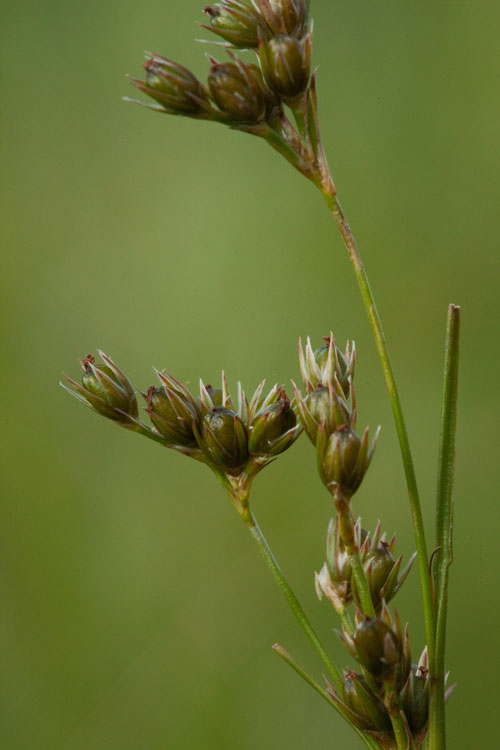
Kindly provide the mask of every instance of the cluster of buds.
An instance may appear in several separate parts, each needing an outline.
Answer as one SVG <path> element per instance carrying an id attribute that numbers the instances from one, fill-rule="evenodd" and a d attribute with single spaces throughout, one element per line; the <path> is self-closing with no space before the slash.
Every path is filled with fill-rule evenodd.
<path id="1" fill-rule="evenodd" d="M 372 534 L 361 528 L 361 521 L 359 517 L 354 526 L 354 538 L 360 557 L 368 584 L 373 605 L 378 614 L 381 610 L 384 602 L 388 603 L 398 592 L 409 573 L 416 556 L 414 552 L 405 568 L 401 571 L 403 555 L 395 559 L 394 554 L 396 534 L 387 543 L 385 533 L 381 534 L 381 525 L 380 520 Z M 347 605 L 354 602 L 359 606 L 361 604 L 357 585 L 352 570 L 351 561 L 341 537 L 339 516 L 330 521 L 327 537 L 326 560 L 320 572 L 315 575 L 316 591 L 320 599 L 324 596 L 329 600 L 339 614 L 343 613 Z"/>
<path id="2" fill-rule="evenodd" d="M 407 625 L 403 628 L 397 613 L 393 618 L 385 604 L 377 618 L 357 616 L 356 627 L 352 634 L 344 630 L 341 637 L 350 652 L 361 668 L 361 674 L 349 670 L 344 674 L 341 695 L 329 685 L 328 691 L 332 699 L 344 715 L 358 728 L 376 738 L 381 747 L 391 750 L 397 747 L 392 728 L 392 718 L 397 715 L 403 718 L 407 734 L 412 740 L 416 748 L 421 748 L 425 737 L 428 717 L 429 681 L 427 650 L 423 651 L 418 663 L 412 665 Z"/>
<path id="3" fill-rule="evenodd" d="M 325 176 L 324 155 L 320 145 L 314 77 L 311 72 L 312 32 L 308 0 L 223 0 L 203 8 L 209 22 L 201 26 L 223 40 L 214 43 L 225 48 L 230 60 L 221 62 L 209 55 L 210 68 L 206 84 L 199 80 L 190 70 L 166 57 L 148 53 L 144 64 L 145 78 L 129 77 L 133 85 L 154 100 L 155 104 L 137 103 L 159 112 L 218 122 L 264 138 L 306 176 L 320 185 Z M 256 63 L 245 63 L 234 51 L 249 50 L 255 53 Z M 286 116 L 285 107 L 290 109 L 296 121 L 296 128 Z"/>
<path id="4" fill-rule="evenodd" d="M 138 417 L 138 406 L 133 386 L 121 370 L 105 354 L 99 352 L 104 364 L 98 366 L 90 355 L 81 361 L 83 372 L 82 383 L 66 378 L 71 388 L 64 386 L 71 394 L 98 413 L 165 446 L 205 463 L 215 472 L 234 499 L 244 510 L 252 481 L 260 470 L 292 445 L 302 431 L 284 387 L 274 386 L 266 395 L 264 391 L 265 381 L 261 382 L 249 400 L 239 383 L 237 404 L 233 401 L 223 372 L 221 390 L 200 382 L 199 397 L 193 396 L 187 387 L 165 371 L 156 371 L 160 385 L 150 387 L 143 395 L 151 425 L 144 424 Z"/>
<path id="5" fill-rule="evenodd" d="M 341 496 L 348 501 L 359 487 L 369 467 L 374 451 L 379 430 L 370 445 L 368 427 L 360 438 L 355 430 L 356 422 L 356 403 L 353 382 L 355 363 L 355 346 L 348 343 L 344 354 L 336 347 L 333 334 L 329 335 L 324 346 L 314 351 L 308 337 L 305 349 L 299 342 L 299 359 L 306 396 L 302 395 L 294 384 L 298 412 L 305 431 L 312 443 L 316 446 L 319 472 L 323 482 L 334 497 Z"/>

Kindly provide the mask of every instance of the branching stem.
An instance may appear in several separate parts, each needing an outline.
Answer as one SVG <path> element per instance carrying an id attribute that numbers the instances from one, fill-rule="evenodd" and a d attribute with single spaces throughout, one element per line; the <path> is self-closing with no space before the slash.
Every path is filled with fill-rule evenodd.
<path id="1" fill-rule="evenodd" d="M 258 547 L 266 563 L 297 620 L 312 644 L 336 686 L 340 688 L 342 684 L 340 671 L 331 658 L 287 581 L 251 510 L 248 507 L 246 512 L 242 517 L 251 535 Z"/>
<path id="2" fill-rule="evenodd" d="M 418 557 L 418 562 L 421 584 L 427 643 L 428 647 L 430 672 L 434 675 L 435 631 L 432 596 L 428 567 L 428 558 L 423 520 L 414 466 L 406 427 L 397 386 L 381 321 L 365 269 L 354 237 L 337 198 L 335 191 L 325 190 L 323 194 L 340 232 L 352 263 L 365 308 L 371 327 L 384 375 L 394 417 L 402 457 L 409 497 Z"/>

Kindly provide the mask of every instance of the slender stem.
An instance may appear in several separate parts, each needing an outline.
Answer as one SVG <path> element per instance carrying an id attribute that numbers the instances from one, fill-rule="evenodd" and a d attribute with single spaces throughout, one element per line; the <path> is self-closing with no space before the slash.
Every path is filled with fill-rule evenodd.
<path id="1" fill-rule="evenodd" d="M 336 509 L 338 513 L 340 536 L 347 552 L 358 591 L 359 598 L 363 612 L 371 617 L 376 617 L 369 586 L 359 553 L 354 532 L 354 520 L 351 505 L 348 499 L 344 497 L 341 491 L 337 489 L 334 496 Z"/>
<path id="2" fill-rule="evenodd" d="M 428 571 L 428 559 L 423 520 L 416 478 L 410 446 L 396 382 L 381 321 L 365 269 L 353 235 L 334 191 L 329 190 L 322 192 L 340 231 L 351 260 L 364 304 L 370 323 L 389 394 L 401 452 L 408 490 L 416 543 L 423 601 L 424 616 L 429 657 L 429 667 L 432 675 L 434 671 L 435 628 L 431 587 Z"/>
<path id="3" fill-rule="evenodd" d="M 446 750 L 445 699 L 445 658 L 449 568 L 453 558 L 453 492 L 455 457 L 455 440 L 456 430 L 460 321 L 460 307 L 451 304 L 448 309 L 445 356 L 443 399 L 441 421 L 441 433 L 439 455 L 436 518 L 436 544 L 439 549 L 437 556 L 435 580 L 437 620 L 436 624 L 435 679 L 431 684 L 428 750 Z"/>
<path id="4" fill-rule="evenodd" d="M 256 543 L 266 563 L 297 620 L 308 637 L 330 675 L 333 679 L 337 687 L 341 687 L 342 683 L 340 671 L 334 663 L 302 608 L 297 598 L 290 587 L 284 575 L 255 518 L 249 508 L 242 517 L 252 537 Z"/>
<path id="5" fill-rule="evenodd" d="M 273 649 L 278 655 L 282 659 L 318 693 L 328 704 L 334 708 L 359 736 L 367 747 L 376 750 L 380 750 L 380 745 L 371 737 L 366 735 L 349 720 L 333 700 L 329 693 L 324 689 L 307 673 L 300 667 L 286 650 L 278 644 L 274 644 Z"/>
<path id="6" fill-rule="evenodd" d="M 414 750 L 415 746 L 411 738 L 409 740 L 404 722 L 400 713 L 398 713 L 390 717 L 394 735 L 396 740 L 398 750 Z"/>

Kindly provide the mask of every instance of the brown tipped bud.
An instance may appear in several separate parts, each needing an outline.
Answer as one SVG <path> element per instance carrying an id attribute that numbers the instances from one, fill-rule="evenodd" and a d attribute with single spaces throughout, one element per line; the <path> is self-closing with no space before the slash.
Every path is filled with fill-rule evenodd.
<path id="1" fill-rule="evenodd" d="M 222 113 L 231 121 L 235 123 L 255 123 L 264 119 L 266 112 L 266 93 L 262 86 L 261 82 L 250 66 L 238 61 L 235 63 L 213 64 L 208 77 L 208 83 L 212 97 Z"/>
<path id="2" fill-rule="evenodd" d="M 210 108 L 205 89 L 199 80 L 186 68 L 171 60 L 156 55 L 147 59 L 143 66 L 146 71 L 146 82 L 134 78 L 130 79 L 134 86 L 158 102 L 167 113 L 191 116 L 196 116 Z"/>
<path id="3" fill-rule="evenodd" d="M 410 671 L 411 661 L 409 654 L 409 644 L 407 630 L 403 633 L 396 614 L 396 623 L 392 623 L 387 608 L 384 608 L 380 617 L 375 618 L 365 617 L 359 624 L 352 638 L 356 657 L 359 662 L 374 678 L 399 691 L 406 682 Z"/>
<path id="4" fill-rule="evenodd" d="M 300 428 L 297 424 L 297 419 L 284 390 L 279 391 L 280 398 L 276 401 L 259 412 L 253 420 L 250 427 L 249 448 L 250 455 L 267 455 L 272 456 L 277 455 L 290 447 L 300 433 Z"/>
<path id="5" fill-rule="evenodd" d="M 371 731 L 387 731 L 391 729 L 391 721 L 383 703 L 371 690 L 366 680 L 363 676 L 350 671 L 344 678 L 342 694 L 343 700 L 345 704 L 353 713 L 357 719 L 354 723 L 361 729 Z"/>
<path id="6" fill-rule="evenodd" d="M 265 33 L 265 27 L 261 17 L 253 7 L 239 0 L 223 0 L 223 2 L 217 3 L 213 6 L 205 6 L 204 13 L 210 18 L 210 26 L 203 27 L 220 36 L 233 47 L 243 49 L 258 47 L 259 33 Z"/>
<path id="7" fill-rule="evenodd" d="M 222 469 L 235 469 L 243 466 L 248 458 L 248 441 L 246 429 L 239 417 L 232 410 L 222 407 L 214 407 L 209 413 L 205 415 L 202 421 L 200 440 L 199 446 L 204 452 L 211 463 Z"/>
<path id="8" fill-rule="evenodd" d="M 413 732 L 417 732 L 425 727 L 428 721 L 429 701 L 429 685 L 430 683 L 428 671 L 423 671 L 418 668 L 412 667 L 411 671 L 402 693 L 404 711 L 410 728 Z"/>
<path id="9" fill-rule="evenodd" d="M 264 76 L 271 89 L 286 101 L 294 99 L 304 92 L 309 82 L 310 66 L 310 44 L 308 40 L 301 42 L 293 36 L 277 36 L 266 42 L 262 40 L 259 47 L 259 53 Z"/>
<path id="10" fill-rule="evenodd" d="M 354 345 L 347 344 L 345 354 L 334 344 L 333 336 L 325 337 L 326 344 L 314 351 L 313 356 L 316 367 L 311 367 L 307 374 L 309 382 L 312 378 L 316 378 L 324 385 L 337 380 L 341 387 L 345 398 L 349 398 L 351 383 L 354 375 L 355 357 L 355 352 Z"/>
<path id="11" fill-rule="evenodd" d="M 367 555 L 363 565 L 369 586 L 373 604 L 375 610 L 379 610 L 381 606 L 382 602 L 384 587 L 387 582 L 395 564 L 394 558 L 387 545 L 371 551 Z M 352 584 L 352 588 L 354 596 L 357 602 L 360 603 L 358 591 L 356 583 L 353 576 Z"/>
<path id="12" fill-rule="evenodd" d="M 163 384 L 161 388 L 150 386 L 146 396 L 148 414 L 157 431 L 173 445 L 189 447 L 196 445 L 196 439 L 193 432 L 193 421 L 196 425 L 199 420 L 199 413 L 196 407 L 194 400 L 184 387 L 173 387 L 165 383 L 165 375 L 160 373 Z"/>
<path id="13" fill-rule="evenodd" d="M 214 407 L 223 405 L 223 393 L 221 389 L 215 388 L 210 385 L 206 385 L 206 390 L 209 395 Z"/>
<path id="14" fill-rule="evenodd" d="M 259 9 L 268 26 L 274 35 L 287 34 L 302 37 L 307 28 L 308 16 L 308 7 L 307 0 L 254 0 L 255 4 Z"/>
<path id="15" fill-rule="evenodd" d="M 318 464 L 320 475 L 324 483 L 331 492 L 339 491 L 348 499 L 354 494 L 359 487 L 369 466 L 374 451 L 377 435 L 369 448 L 368 444 L 368 431 L 366 430 L 362 439 L 347 425 L 338 427 L 333 433 L 329 434 L 323 423 L 318 430 L 317 446 Z"/>
<path id="16" fill-rule="evenodd" d="M 347 342 L 344 354 L 335 344 L 333 334 L 323 338 L 327 344 L 313 351 L 309 336 L 304 349 L 301 339 L 299 339 L 299 360 L 302 378 L 307 392 L 311 392 L 320 385 L 326 387 L 330 385 L 336 386 L 339 394 L 347 398 L 351 395 L 350 384 L 354 376 L 355 362 L 355 349 L 354 342 Z"/>
<path id="17" fill-rule="evenodd" d="M 138 408 L 134 390 L 126 375 L 117 367 L 113 361 L 102 352 L 99 353 L 105 365 L 96 365 L 94 357 L 89 355 L 80 362 L 83 370 L 82 385 L 67 377 L 67 379 L 73 389 L 65 388 L 70 393 L 98 413 L 120 423 L 129 424 L 131 416 L 134 420 L 138 414 Z"/>

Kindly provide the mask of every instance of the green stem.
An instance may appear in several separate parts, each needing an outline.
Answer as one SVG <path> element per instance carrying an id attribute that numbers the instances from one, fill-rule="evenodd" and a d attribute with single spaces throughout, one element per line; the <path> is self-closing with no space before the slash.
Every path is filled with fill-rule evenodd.
<path id="1" fill-rule="evenodd" d="M 334 494 L 335 506 L 338 513 L 340 536 L 347 552 L 358 591 L 359 598 L 363 612 L 371 617 L 375 617 L 376 615 L 372 600 L 370 589 L 360 557 L 355 537 L 354 528 L 355 525 L 350 501 L 344 497 L 341 491 L 337 489 Z"/>
<path id="2" fill-rule="evenodd" d="M 404 722 L 400 713 L 390 716 L 394 735 L 396 740 L 398 750 L 414 750 L 415 746 L 411 739 L 409 745 L 406 728 Z"/>
<path id="3" fill-rule="evenodd" d="M 341 688 L 342 682 L 340 671 L 334 663 L 313 627 L 288 583 L 252 512 L 248 507 L 245 513 L 242 517 L 252 537 L 256 543 L 266 563 L 296 618 L 311 642 L 337 687 Z"/>
<path id="4" fill-rule="evenodd" d="M 323 195 L 336 222 L 351 260 L 371 327 L 388 390 L 397 432 L 407 484 L 414 530 L 422 592 L 424 615 L 429 658 L 429 667 L 432 675 L 434 672 L 435 628 L 431 587 L 428 570 L 428 559 L 423 520 L 416 478 L 409 441 L 398 391 L 386 341 L 381 321 L 365 269 L 354 237 L 334 191 L 324 190 Z"/>
<path id="5" fill-rule="evenodd" d="M 300 676 L 331 706 L 334 708 L 359 736 L 367 747 L 376 750 L 380 750 L 380 746 L 375 739 L 366 735 L 349 720 L 333 700 L 329 693 L 324 689 L 307 673 L 301 668 L 284 648 L 278 644 L 275 644 L 272 649 Z"/>
<path id="6" fill-rule="evenodd" d="M 428 750 L 446 750 L 445 699 L 445 657 L 449 570 L 453 557 L 453 492 L 455 457 L 455 440 L 456 430 L 460 321 L 460 307 L 451 304 L 448 309 L 445 356 L 443 399 L 441 419 L 441 432 L 439 454 L 436 514 L 436 544 L 438 548 L 435 573 L 436 607 L 437 618 L 436 623 L 435 678 L 431 684 Z"/>

